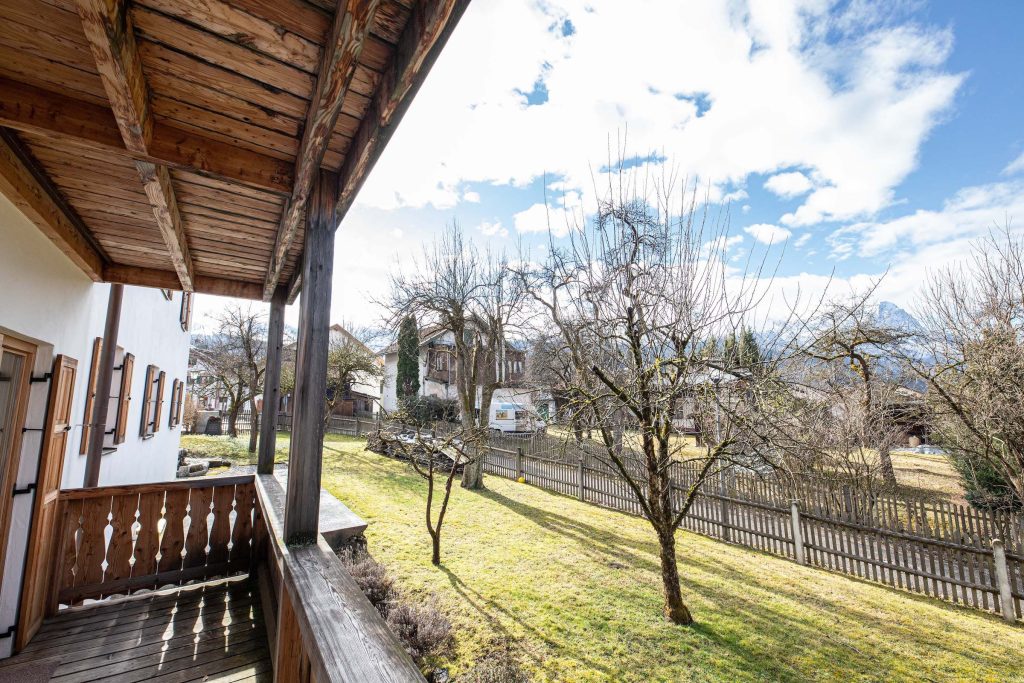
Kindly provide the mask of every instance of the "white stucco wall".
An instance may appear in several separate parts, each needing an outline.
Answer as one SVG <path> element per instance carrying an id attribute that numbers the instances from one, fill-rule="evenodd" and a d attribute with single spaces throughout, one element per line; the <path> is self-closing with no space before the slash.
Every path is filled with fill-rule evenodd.
<path id="1" fill-rule="evenodd" d="M 93 340 L 103 335 L 109 286 L 92 282 L 3 196 L 0 194 L 0 332 L 28 340 L 38 346 L 34 375 L 50 372 L 54 356 L 62 353 L 79 361 L 72 410 L 74 420 L 65 457 L 62 485 L 66 487 L 82 486 L 86 459 L 79 452 Z M 169 480 L 175 475 L 180 428 L 168 428 L 172 380 L 186 378 L 189 336 L 178 323 L 182 294 L 176 292 L 169 302 L 158 289 L 125 287 L 118 345 L 136 357 L 126 441 L 102 459 L 100 485 Z M 33 495 L 18 495 L 14 499 L 0 599 L 0 633 L 15 621 Z M 143 388 L 147 366 L 153 364 L 166 373 L 160 431 L 145 441 L 140 436 Z M 39 431 L 24 434 L 17 483 L 19 489 L 35 481 L 41 438 Z M 33 383 L 25 426 L 31 428 L 43 425 L 48 383 Z M 0 639 L 0 658 L 7 655 L 12 639 Z"/>

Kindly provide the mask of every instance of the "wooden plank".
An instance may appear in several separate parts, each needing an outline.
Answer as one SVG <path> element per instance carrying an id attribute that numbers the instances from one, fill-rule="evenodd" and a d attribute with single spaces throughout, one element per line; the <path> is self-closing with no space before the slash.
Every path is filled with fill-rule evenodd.
<path id="1" fill-rule="evenodd" d="M 137 160 L 136 166 L 151 207 L 153 216 L 165 243 L 172 265 L 178 276 L 182 289 L 190 292 L 195 290 L 193 266 L 180 214 L 168 170 L 165 166 Z"/>
<path id="2" fill-rule="evenodd" d="M 281 221 L 264 288 L 264 300 L 269 301 L 277 288 L 286 256 L 294 240 L 314 182 L 324 157 L 329 139 L 339 116 L 344 98 L 350 86 L 364 42 L 380 0 L 340 0 L 329 34 L 324 44 L 314 93 L 308 111 L 302 139 L 296 159 L 293 190 Z"/>
<path id="3" fill-rule="evenodd" d="M 351 147 L 339 171 L 339 196 L 334 225 L 340 224 L 377 160 L 403 117 L 405 112 L 468 4 L 470 0 L 438 0 L 437 2 L 417 3 L 403 31 L 387 68 L 383 73 L 368 109 L 356 107 L 362 120 Z M 289 284 L 289 303 L 293 302 L 302 286 L 302 274 L 296 273 Z M 277 284 L 276 278 L 272 287 L 269 276 L 263 299 L 268 300 Z M 349 99 L 355 99 L 354 94 L 350 92 Z"/>
<path id="4" fill-rule="evenodd" d="M 207 138 L 157 122 L 153 126 L 148 154 L 131 152 L 126 148 L 121 136 L 117 121 L 109 109 L 84 101 L 0 77 L 0 125 L 44 136 L 54 137 L 84 147 L 136 158 L 244 184 L 283 195 L 291 194 L 293 168 L 282 160 Z"/>
<path id="5" fill-rule="evenodd" d="M 148 102 L 148 91 L 137 52 L 132 24 L 127 12 L 126 3 L 116 0 L 109 2 L 105 0 L 76 0 L 84 32 L 89 42 L 115 118 L 125 145 L 130 152 L 146 155 L 153 132 Z"/>
<path id="6" fill-rule="evenodd" d="M 281 26 L 256 16 L 230 4 L 216 0 L 143 0 L 139 4 L 198 26 L 209 32 L 243 44 L 257 51 L 312 73 L 316 71 L 320 51 L 317 43 L 290 32 Z"/>
<path id="7" fill-rule="evenodd" d="M 18 139 L 10 131 L 0 131 L 0 191 L 64 254 L 93 281 L 100 281 L 107 256 L 91 237 L 88 229 L 63 198 Z"/>
<path id="8" fill-rule="evenodd" d="M 165 289 L 180 290 L 181 286 L 176 272 L 164 270 L 116 264 L 105 266 L 102 275 L 102 281 Z M 198 272 L 194 278 L 194 292 L 255 300 L 262 300 L 263 285 L 255 281 L 247 282 L 205 275 Z"/>
<path id="9" fill-rule="evenodd" d="M 359 127 L 353 146 L 340 171 L 339 205 L 337 211 L 338 223 L 347 212 L 355 196 L 398 124 L 468 4 L 468 0 L 438 0 L 440 1 L 416 4 L 396 47 L 390 63 L 383 73 L 369 108 Z"/>
<path id="10" fill-rule="evenodd" d="M 130 13 L 139 37 L 164 45 L 276 88 L 306 99 L 311 96 L 314 85 L 314 77 L 308 73 L 236 43 L 149 9 L 135 5 Z"/>

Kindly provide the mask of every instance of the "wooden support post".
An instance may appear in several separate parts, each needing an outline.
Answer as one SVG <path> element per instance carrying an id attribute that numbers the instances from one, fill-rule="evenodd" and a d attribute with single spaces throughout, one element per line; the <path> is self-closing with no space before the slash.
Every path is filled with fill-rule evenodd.
<path id="1" fill-rule="evenodd" d="M 280 287 L 271 300 L 268 333 L 266 367 L 264 382 L 263 403 L 257 472 L 261 474 L 271 474 L 273 470 L 276 450 L 276 437 L 280 391 L 285 306 L 287 298 L 287 291 Z"/>
<path id="2" fill-rule="evenodd" d="M 518 447 L 516 454 L 516 478 L 517 480 L 524 477 L 523 460 L 523 452 L 522 447 Z"/>
<path id="3" fill-rule="evenodd" d="M 293 418 L 284 524 L 284 537 L 287 543 L 315 544 L 318 530 L 320 480 L 323 448 L 327 363 L 330 329 L 330 312 L 334 246 L 334 211 L 337 200 L 338 185 L 336 174 L 318 171 L 306 212 L 305 242 L 302 267 L 304 284 L 299 319 Z"/>
<path id="4" fill-rule="evenodd" d="M 93 403 L 93 413 L 90 419 L 91 426 L 87 454 L 84 482 L 84 487 L 97 487 L 99 483 L 103 445 L 108 421 L 108 412 L 113 370 L 116 352 L 123 295 L 123 284 L 111 284 L 110 288 L 100 363 L 98 372 L 95 397 Z"/>
<path id="5" fill-rule="evenodd" d="M 992 545 L 995 574 L 999 592 L 1000 611 L 1004 620 L 1010 623 L 1015 623 L 1016 619 L 1005 551 L 1003 540 L 993 538 Z"/>
<path id="6" fill-rule="evenodd" d="M 799 507 L 799 502 L 795 500 L 791 504 L 791 512 L 792 534 L 794 547 L 795 559 L 799 564 L 806 565 L 805 553 L 802 534 Z"/>
<path id="7" fill-rule="evenodd" d="M 585 502 L 585 487 L 584 478 L 585 470 L 583 457 L 579 459 L 578 466 L 578 499 Z"/>

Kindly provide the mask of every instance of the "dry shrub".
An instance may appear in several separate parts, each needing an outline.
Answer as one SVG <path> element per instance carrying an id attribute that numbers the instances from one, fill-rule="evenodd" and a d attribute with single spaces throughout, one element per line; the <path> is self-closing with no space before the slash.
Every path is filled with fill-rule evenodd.
<path id="1" fill-rule="evenodd" d="M 350 574 L 356 582 L 360 589 L 383 617 L 387 618 L 390 606 L 395 600 L 394 580 L 383 565 L 364 552 L 350 554 L 346 553 L 339 556 Z"/>
<path id="2" fill-rule="evenodd" d="M 452 641 L 452 626 L 446 616 L 436 607 L 436 603 L 432 600 L 426 604 L 418 605 L 407 602 L 398 602 L 392 605 L 387 616 L 387 623 L 394 633 L 401 639 L 406 650 L 417 663 L 421 663 L 426 657 L 442 655 L 450 649 Z"/>

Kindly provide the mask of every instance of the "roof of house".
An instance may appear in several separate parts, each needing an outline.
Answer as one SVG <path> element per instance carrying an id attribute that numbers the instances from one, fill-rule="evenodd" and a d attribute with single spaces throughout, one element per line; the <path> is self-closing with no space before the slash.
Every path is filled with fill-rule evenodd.
<path id="1" fill-rule="evenodd" d="M 309 0 L 172 2 L 168 0 L 12 0 L 0 3 L 0 24 L 7 39 L 0 44 L 0 190 L 91 279 L 267 300 L 283 286 L 293 300 L 299 289 L 306 206 L 318 175 L 338 193 L 334 225 L 342 219 L 468 3 L 464 0 Z"/>

